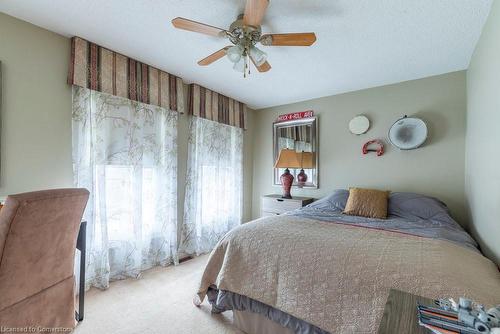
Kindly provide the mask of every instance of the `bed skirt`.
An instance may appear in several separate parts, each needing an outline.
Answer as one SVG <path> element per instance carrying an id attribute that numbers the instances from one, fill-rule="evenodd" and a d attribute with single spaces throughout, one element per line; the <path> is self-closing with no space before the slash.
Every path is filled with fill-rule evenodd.
<path id="1" fill-rule="evenodd" d="M 233 322 L 236 327 L 242 331 L 248 334 L 292 334 L 294 333 L 290 330 L 273 321 L 262 315 L 248 311 L 243 311 L 233 310 Z"/>

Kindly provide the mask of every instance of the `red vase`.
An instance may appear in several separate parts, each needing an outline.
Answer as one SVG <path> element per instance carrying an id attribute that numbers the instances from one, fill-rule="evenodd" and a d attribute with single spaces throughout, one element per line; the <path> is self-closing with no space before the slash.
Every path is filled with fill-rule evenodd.
<path id="1" fill-rule="evenodd" d="M 294 177 L 293 176 L 290 172 L 288 168 L 287 168 L 283 174 L 281 175 L 280 180 L 282 184 L 283 189 L 283 193 L 282 198 L 286 198 L 291 199 L 292 197 L 290 192 L 292 184 L 293 184 Z"/>

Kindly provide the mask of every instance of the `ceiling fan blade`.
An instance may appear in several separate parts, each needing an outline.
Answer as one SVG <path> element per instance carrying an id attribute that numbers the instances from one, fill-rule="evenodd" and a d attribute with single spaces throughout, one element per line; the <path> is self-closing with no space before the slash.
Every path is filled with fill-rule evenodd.
<path id="1" fill-rule="evenodd" d="M 271 66 L 267 61 L 262 64 L 263 65 L 258 66 L 253 58 L 254 57 L 250 57 L 251 60 L 259 72 L 266 72 L 270 70 L 271 68 Z"/>
<path id="2" fill-rule="evenodd" d="M 266 72 L 270 70 L 271 69 L 271 65 L 266 61 L 265 63 L 260 66 L 256 66 L 256 68 L 257 68 L 259 72 Z"/>
<path id="3" fill-rule="evenodd" d="M 316 41 L 316 37 L 315 33 L 297 33 L 275 34 L 266 34 L 261 37 L 261 44 L 268 46 L 308 46 L 312 45 Z"/>
<path id="4" fill-rule="evenodd" d="M 243 19 L 243 23 L 246 25 L 256 26 L 260 26 L 264 16 L 267 8 L 269 4 L 269 0 L 247 0 Z"/>
<path id="5" fill-rule="evenodd" d="M 191 20 L 184 18 L 178 17 L 172 20 L 173 27 L 180 29 L 191 31 L 218 37 L 223 36 L 225 30 L 212 26 Z"/>
<path id="6" fill-rule="evenodd" d="M 226 52 L 229 47 L 230 46 L 227 46 L 215 52 L 203 59 L 197 62 L 201 66 L 205 66 L 209 65 L 218 60 L 226 55 Z"/>

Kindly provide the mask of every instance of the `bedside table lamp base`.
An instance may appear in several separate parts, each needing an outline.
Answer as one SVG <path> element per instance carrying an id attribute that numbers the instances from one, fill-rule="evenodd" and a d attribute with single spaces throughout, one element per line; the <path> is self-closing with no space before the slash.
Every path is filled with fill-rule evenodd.
<path id="1" fill-rule="evenodd" d="M 282 184 L 283 189 L 283 193 L 282 198 L 290 199 L 292 198 L 291 193 L 291 187 L 293 183 L 294 178 L 292 174 L 290 172 L 288 168 L 287 168 L 283 174 L 281 175 L 280 180 Z"/>
<path id="2" fill-rule="evenodd" d="M 294 177 L 290 172 L 289 168 L 301 168 L 297 152 L 292 149 L 281 149 L 277 160 L 274 166 L 276 168 L 285 168 L 284 173 L 280 176 L 280 180 L 283 188 L 283 194 L 282 198 L 287 199 L 292 199 L 290 192 L 291 187 L 293 183 Z"/>
<path id="3" fill-rule="evenodd" d="M 297 179 L 298 187 L 301 188 L 306 184 L 307 180 L 307 175 L 304 170 L 305 169 L 301 169 L 299 174 L 297 175 Z"/>

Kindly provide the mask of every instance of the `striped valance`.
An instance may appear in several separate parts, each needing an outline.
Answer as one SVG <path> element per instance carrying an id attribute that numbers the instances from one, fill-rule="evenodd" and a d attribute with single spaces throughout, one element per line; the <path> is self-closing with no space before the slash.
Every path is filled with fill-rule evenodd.
<path id="1" fill-rule="evenodd" d="M 149 104 L 160 106 L 175 111 L 184 112 L 184 95 L 182 79 L 143 63 L 87 41 L 78 37 L 73 37 L 71 41 L 71 57 L 67 83 L 71 84 Z"/>
<path id="2" fill-rule="evenodd" d="M 245 129 L 246 125 L 246 106 L 242 103 L 223 95 L 196 84 L 190 84 L 188 87 L 188 113 L 192 115 L 219 122 L 225 124 Z"/>

